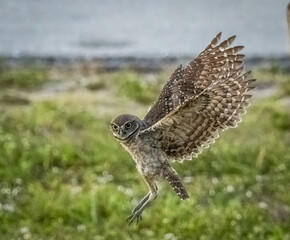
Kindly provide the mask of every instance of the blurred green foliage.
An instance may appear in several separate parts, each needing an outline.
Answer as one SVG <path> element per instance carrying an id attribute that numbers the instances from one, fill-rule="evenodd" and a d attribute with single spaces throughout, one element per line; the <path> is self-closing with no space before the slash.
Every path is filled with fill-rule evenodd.
<path id="1" fill-rule="evenodd" d="M 167 183 L 160 184 L 160 194 L 153 204 L 143 213 L 143 221 L 137 226 L 127 226 L 125 220 L 133 206 L 148 190 L 135 169 L 133 161 L 127 152 L 114 140 L 109 131 L 109 123 L 115 113 L 100 114 L 99 108 L 114 108 L 114 104 L 89 98 L 87 91 L 79 95 L 73 92 L 67 92 L 51 98 L 34 100 L 28 105 L 0 105 L 0 239 L 133 239 L 163 239 L 167 240 L 180 239 L 290 239 L 289 229 L 290 225 L 290 143 L 289 110 L 280 105 L 281 95 L 252 100 L 252 104 L 239 127 L 222 133 L 221 138 L 197 159 L 180 164 L 172 164 L 183 178 L 191 199 L 181 202 Z M 107 98 L 119 101 L 125 95 L 129 107 L 132 102 L 139 102 L 138 109 L 145 114 L 149 103 L 156 97 L 161 86 L 160 75 L 156 76 L 156 81 L 147 82 L 148 76 L 123 71 L 102 76 L 106 79 L 108 92 Z M 112 88 L 117 94 L 110 96 Z M 92 94 L 98 95 L 98 90 Z"/>
<path id="2" fill-rule="evenodd" d="M 271 84 L 278 85 L 279 88 L 280 86 L 281 93 L 285 96 L 290 95 L 290 77 L 289 70 L 286 69 L 277 64 L 273 64 L 267 67 L 262 67 L 255 70 L 253 74 L 254 77 L 260 80 L 262 80 L 263 83 L 267 84 Z"/>
<path id="3" fill-rule="evenodd" d="M 127 70 L 128 71 L 122 71 L 117 74 L 115 74 L 114 78 L 116 78 L 115 80 L 118 84 L 120 94 L 121 94 L 132 100 L 134 100 L 138 102 L 146 104 L 150 104 L 154 98 L 155 97 L 157 96 L 158 92 L 160 92 L 161 85 L 161 81 L 157 78 L 150 82 L 151 81 L 146 81 L 146 79 L 139 74 L 131 72 Z"/>
<path id="4" fill-rule="evenodd" d="M 11 68 L 6 68 L 2 66 L 0 69 L 0 87 L 13 87 L 25 89 L 31 89 L 36 88 L 40 86 L 48 80 L 47 77 L 46 71 L 44 69 L 34 66 L 15 68 L 9 69 Z"/>

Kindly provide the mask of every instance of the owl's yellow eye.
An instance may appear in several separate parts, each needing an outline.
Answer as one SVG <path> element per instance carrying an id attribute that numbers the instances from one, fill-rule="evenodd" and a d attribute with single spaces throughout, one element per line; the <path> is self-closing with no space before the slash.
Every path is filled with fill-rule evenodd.
<path id="1" fill-rule="evenodd" d="M 130 129 L 132 125 L 132 124 L 133 123 L 129 122 L 127 123 L 126 123 L 125 127 L 127 128 L 125 129 Z"/>
<path id="2" fill-rule="evenodd" d="M 112 128 L 115 130 L 118 130 L 118 126 L 114 124 L 113 126 L 112 124 Z"/>

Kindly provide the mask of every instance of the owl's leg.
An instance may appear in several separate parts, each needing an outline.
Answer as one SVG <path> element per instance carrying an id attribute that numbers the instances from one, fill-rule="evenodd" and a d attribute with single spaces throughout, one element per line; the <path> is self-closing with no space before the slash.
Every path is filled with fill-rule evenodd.
<path id="1" fill-rule="evenodd" d="M 139 208 L 140 210 L 140 208 L 148 199 L 150 195 L 150 190 L 138 203 L 134 208 L 131 213 L 132 213 L 136 212 Z"/>
<path id="2" fill-rule="evenodd" d="M 157 191 L 158 189 L 156 183 L 152 180 L 148 178 L 143 176 L 144 179 L 149 188 L 149 192 L 146 195 L 136 206 L 133 210 L 131 215 L 128 217 L 126 221 L 129 223 L 129 226 L 135 219 L 137 224 L 138 223 L 142 220 L 142 216 L 141 215 L 143 211 L 157 196 Z"/>
<path id="3" fill-rule="evenodd" d="M 173 189 L 182 200 L 189 198 L 189 196 L 186 190 L 177 173 L 173 168 L 171 168 L 165 173 L 165 177 L 166 179 L 169 183 Z"/>

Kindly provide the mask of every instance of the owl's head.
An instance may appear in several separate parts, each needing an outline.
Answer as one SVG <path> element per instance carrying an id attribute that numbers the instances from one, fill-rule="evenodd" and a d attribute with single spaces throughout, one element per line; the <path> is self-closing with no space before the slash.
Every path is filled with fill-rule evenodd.
<path id="1" fill-rule="evenodd" d="M 116 117 L 111 121 L 111 125 L 110 128 L 115 138 L 120 141 L 127 141 L 136 134 L 139 129 L 142 125 L 142 120 L 141 120 L 137 117 L 133 115 L 127 114 L 123 114 Z"/>

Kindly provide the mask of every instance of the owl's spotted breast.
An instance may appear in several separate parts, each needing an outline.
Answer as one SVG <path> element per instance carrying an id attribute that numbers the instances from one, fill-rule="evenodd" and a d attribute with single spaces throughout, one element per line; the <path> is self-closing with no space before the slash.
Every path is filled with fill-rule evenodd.
<path id="1" fill-rule="evenodd" d="M 169 166 L 168 159 L 166 154 L 161 148 L 161 144 L 155 139 L 148 136 L 145 138 L 141 138 L 138 136 L 131 141 L 126 143 L 122 143 L 123 147 L 129 152 L 136 164 L 136 166 L 141 175 L 147 176 L 152 178 L 156 178 L 164 177 L 164 172 Z"/>

